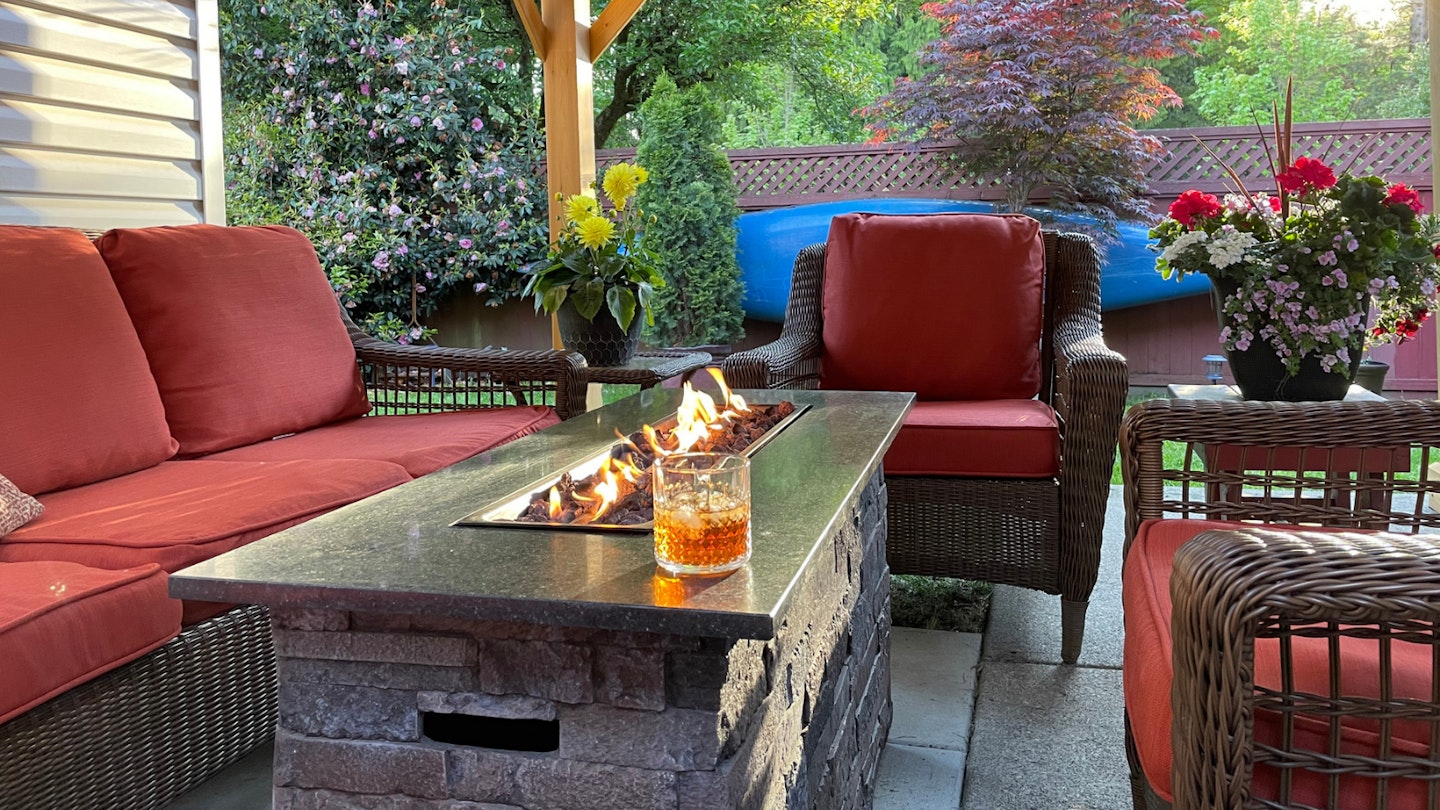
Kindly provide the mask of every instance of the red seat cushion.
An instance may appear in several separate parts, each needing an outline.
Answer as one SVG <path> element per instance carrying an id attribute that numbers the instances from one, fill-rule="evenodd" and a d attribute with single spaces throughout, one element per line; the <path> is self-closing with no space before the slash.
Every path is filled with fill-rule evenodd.
<path id="1" fill-rule="evenodd" d="M 1038 221 L 1019 215 L 958 214 L 894 215 L 859 213 L 835 217 L 830 229 L 824 270 L 821 387 L 827 389 L 915 391 L 919 400 L 1031 399 L 1040 386 L 1039 346 L 1043 317 L 1044 246 Z"/>
<path id="2" fill-rule="evenodd" d="M 1149 784 L 1166 800 L 1172 800 L 1171 685 L 1173 680 L 1170 581 L 1174 554 L 1181 545 L 1204 531 L 1238 527 L 1231 523 L 1195 520 L 1162 520 L 1143 523 L 1125 561 L 1123 581 L 1124 621 L 1124 696 L 1138 755 Z M 1431 647 L 1398 641 L 1391 644 L 1393 697 L 1431 702 Z M 1341 695 L 1379 696 L 1379 642 L 1346 638 L 1340 645 Z M 1313 694 L 1330 695 L 1327 639 L 1295 638 L 1292 643 L 1296 689 Z M 1347 719 L 1341 725 L 1341 752 L 1375 757 L 1378 753 L 1378 726 L 1374 721 Z M 1392 752 L 1428 760 L 1429 734 L 1426 724 L 1400 720 L 1393 724 Z M 1255 648 L 1255 678 L 1259 687 L 1280 688 L 1279 641 L 1261 638 Z M 1329 724 L 1318 716 L 1300 716 L 1295 723 L 1295 747 L 1315 751 L 1328 751 Z M 1358 810 L 1376 807 L 1375 780 L 1356 777 L 1341 778 L 1341 809 Z M 1326 806 L 1327 779 L 1312 772 L 1295 772 L 1292 801 L 1310 806 Z M 1418 780 L 1392 780 L 1390 786 L 1392 807 L 1425 807 L 1425 789 Z M 1281 722 L 1274 712 L 1260 711 L 1255 716 L 1256 739 L 1277 746 L 1282 738 Z M 1254 786 L 1256 795 L 1273 799 L 1278 795 L 1279 778 L 1274 767 L 1256 767 Z M 1321 528 L 1272 525 L 1268 529 L 1317 531 Z"/>
<path id="3" fill-rule="evenodd" d="M 138 332 L 159 388 L 168 422 L 183 455 L 197 455 L 235 447 L 367 413 L 369 407 L 353 349 L 329 283 L 306 236 L 290 228 L 192 225 L 113 230 L 103 235 L 98 244 Z"/>
<path id="4" fill-rule="evenodd" d="M 0 724 L 60 693 L 137 658 L 167 642 L 179 632 L 181 605 L 167 596 L 166 574 L 153 564 L 124 570 L 101 570 L 67 562 L 0 563 L 0 662 Z"/>
<path id="5" fill-rule="evenodd" d="M 29 495 L 89 483 L 152 466 L 174 455 L 177 446 L 169 432 L 156 384 L 127 311 L 97 250 L 81 232 L 65 229 L 0 226 L 0 382 L 0 473 Z"/>
<path id="6" fill-rule="evenodd" d="M 559 422 L 553 410 L 542 405 L 447 413 L 364 417 L 309 430 L 298 434 L 206 456 L 206 461 L 278 461 L 304 459 L 373 459 L 400 464 L 412 477 L 424 475 Z"/>
<path id="7" fill-rule="evenodd" d="M 349 503 L 411 480 L 403 468 L 389 462 L 362 460 L 322 460 L 274 462 L 216 462 L 199 460 L 168 462 L 140 472 L 83 487 L 48 494 L 39 498 L 47 509 L 41 517 L 0 540 L 0 562 L 49 559 L 73 561 L 100 568 L 119 569 L 152 562 L 171 572 L 230 550 Z"/>
<path id="8" fill-rule="evenodd" d="M 979 401 L 916 402 L 884 460 L 886 474 L 998 478 L 1044 478 L 1058 475 L 1060 438 L 1056 414 L 1047 404 L 1034 400 L 991 400 Z"/>

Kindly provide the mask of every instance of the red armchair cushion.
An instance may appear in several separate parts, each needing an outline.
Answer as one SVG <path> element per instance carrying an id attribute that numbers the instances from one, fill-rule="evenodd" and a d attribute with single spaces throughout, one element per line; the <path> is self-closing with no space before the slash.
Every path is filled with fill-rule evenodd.
<path id="1" fill-rule="evenodd" d="M 67 562 L 45 561 L 20 563 L 0 563 L 0 662 L 0 724 L 67 690 L 149 652 L 174 637 L 180 629 L 181 603 L 167 597 L 166 574 L 153 564 L 125 570 L 101 570 Z"/>
<path id="2" fill-rule="evenodd" d="M 353 346 L 343 325 L 331 287 L 306 236 L 290 228 L 194 225 L 113 230 L 103 235 L 98 244 L 138 332 L 159 388 L 169 425 L 183 455 L 201 454 L 235 447 L 366 413 L 369 407 L 357 367 Z"/>
<path id="3" fill-rule="evenodd" d="M 0 472 L 26 493 L 35 494 L 89 483 L 152 466 L 172 456 L 176 450 L 150 368 L 122 301 L 98 252 L 81 232 L 64 229 L 0 226 L 0 377 L 5 395 L 0 398 Z"/>
<path id="4" fill-rule="evenodd" d="M 1027 400 L 916 402 L 884 459 L 885 473 L 892 475 L 943 476 L 990 478 L 1048 478 L 1058 475 L 1060 438 L 1057 417 L 1048 404 Z"/>
<path id="5" fill-rule="evenodd" d="M 560 422 L 553 410 L 541 405 L 448 413 L 363 417 L 310 430 L 294 435 L 205 456 L 206 461 L 279 461 L 309 459 L 370 459 L 392 462 L 401 466 L 412 476 L 418 477 Z"/>
<path id="6" fill-rule="evenodd" d="M 1140 762 L 1149 783 L 1166 800 L 1172 800 L 1171 684 L 1173 680 L 1170 583 L 1174 553 L 1187 541 L 1208 530 L 1236 528 L 1241 524 L 1196 520 L 1162 520 L 1143 523 L 1125 561 L 1122 592 L 1125 624 L 1123 677 L 1125 701 Z M 1392 643 L 1393 697 L 1428 703 L 1431 699 L 1431 647 L 1398 641 Z M 1340 694 L 1379 696 L 1379 642 L 1345 638 L 1340 645 L 1342 680 Z M 1295 639 L 1292 643 L 1296 689 L 1318 695 L 1329 695 L 1327 639 Z M 1375 756 L 1378 752 L 1378 726 L 1374 721 L 1347 719 L 1341 725 L 1342 753 Z M 1425 723 L 1398 721 L 1393 724 L 1392 751 L 1428 759 L 1429 733 Z M 1257 686 L 1280 688 L 1279 640 L 1262 638 L 1255 647 L 1255 674 Z M 1342 776 L 1340 807 L 1350 810 L 1376 807 L 1375 780 Z M 1315 716 L 1300 716 L 1295 723 L 1295 747 L 1327 752 L 1329 724 Z M 1327 779 L 1312 772 L 1295 772 L 1292 801 L 1310 806 L 1326 806 Z M 1391 780 L 1390 789 L 1393 806 L 1416 807 L 1425 806 L 1425 788 L 1416 780 Z M 1278 746 L 1283 729 L 1276 713 L 1261 711 L 1255 717 L 1256 739 Z M 1257 767 L 1253 786 L 1258 797 L 1277 798 L 1279 779 L 1274 767 Z M 1321 528 L 1272 525 L 1271 529 L 1317 531 Z"/>
<path id="7" fill-rule="evenodd" d="M 970 214 L 890 215 L 857 213 L 835 217 L 829 231 L 823 290 L 821 388 L 829 389 L 915 391 L 919 400 L 1028 399 L 1038 394 L 1040 383 L 1039 345 L 1043 319 L 1044 248 L 1039 223 L 1025 216 Z"/>
<path id="8" fill-rule="evenodd" d="M 51 493 L 40 498 L 46 509 L 42 516 L 0 540 L 0 562 L 64 560 L 114 570 L 153 562 L 171 572 L 246 544 L 339 507 L 411 480 L 403 468 L 389 462 L 358 460 L 321 460 L 274 462 L 219 462 L 195 460 L 168 462 L 140 472 L 83 487 Z"/>

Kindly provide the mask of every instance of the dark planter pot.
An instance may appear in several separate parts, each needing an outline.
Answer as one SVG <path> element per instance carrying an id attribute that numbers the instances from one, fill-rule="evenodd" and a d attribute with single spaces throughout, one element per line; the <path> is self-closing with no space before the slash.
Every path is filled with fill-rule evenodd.
<path id="1" fill-rule="evenodd" d="M 1356 375 L 1355 382 L 1370 391 L 1377 394 L 1382 393 L 1386 377 L 1390 366 L 1382 362 L 1367 359 L 1362 362 Z"/>
<path id="2" fill-rule="evenodd" d="M 1301 402 L 1343 400 L 1355 379 L 1361 363 L 1351 362 L 1347 373 L 1327 372 L 1322 369 L 1319 356 L 1303 356 L 1298 370 L 1292 375 L 1287 372 L 1284 361 L 1267 342 L 1255 341 L 1247 351 L 1225 349 L 1229 367 L 1242 396 L 1248 400 Z M 1237 285 L 1225 279 L 1213 279 L 1212 295 L 1219 324 L 1222 328 L 1227 325 L 1223 310 L 1223 299 L 1236 291 Z M 1349 348 L 1351 358 L 1359 358 L 1363 352 L 1365 335 L 1362 330 L 1356 334 Z"/>
<path id="3" fill-rule="evenodd" d="M 644 318 L 638 310 L 628 329 L 623 331 L 607 307 L 602 306 L 592 321 L 588 321 L 578 313 L 568 299 L 556 312 L 561 342 L 567 351 L 578 352 L 584 356 L 588 364 L 594 366 L 615 366 L 625 364 L 637 354 Z"/>

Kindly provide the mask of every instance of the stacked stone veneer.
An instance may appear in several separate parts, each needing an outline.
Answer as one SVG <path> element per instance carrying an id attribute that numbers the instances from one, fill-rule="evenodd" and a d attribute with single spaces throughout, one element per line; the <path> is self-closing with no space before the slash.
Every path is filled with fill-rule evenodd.
<path id="1" fill-rule="evenodd" d="M 889 582 L 885 556 L 885 488 L 877 471 L 852 511 L 805 572 L 772 641 L 728 639 L 412 616 L 277 609 L 274 614 L 281 683 L 279 728 L 275 754 L 274 810 L 329 808 L 596 810 L 689 810 L 693 808 L 869 808 L 878 759 L 891 721 L 889 658 Z M 439 743 L 422 737 L 421 712 L 559 721 L 559 750 L 535 753 Z"/>

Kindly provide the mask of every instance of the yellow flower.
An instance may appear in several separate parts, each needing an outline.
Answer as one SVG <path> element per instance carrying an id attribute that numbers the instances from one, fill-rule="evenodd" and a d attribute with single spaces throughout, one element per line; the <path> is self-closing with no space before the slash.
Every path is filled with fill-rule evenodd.
<path id="1" fill-rule="evenodd" d="M 608 243 L 614 234 L 615 228 L 614 223 L 602 215 L 597 214 L 582 221 L 577 222 L 575 226 L 575 233 L 580 242 L 587 247 L 593 249 L 599 249 Z"/>
<path id="2" fill-rule="evenodd" d="M 599 204 L 594 197 L 582 194 L 577 194 L 568 198 L 566 205 L 567 219 L 573 223 L 580 223 L 600 213 Z"/>
<path id="3" fill-rule="evenodd" d="M 604 177 L 603 186 L 605 193 L 609 196 L 617 210 L 624 210 L 626 203 L 630 197 L 634 195 L 639 185 L 648 180 L 648 172 L 640 167 L 625 163 L 619 163 L 608 169 Z"/>

